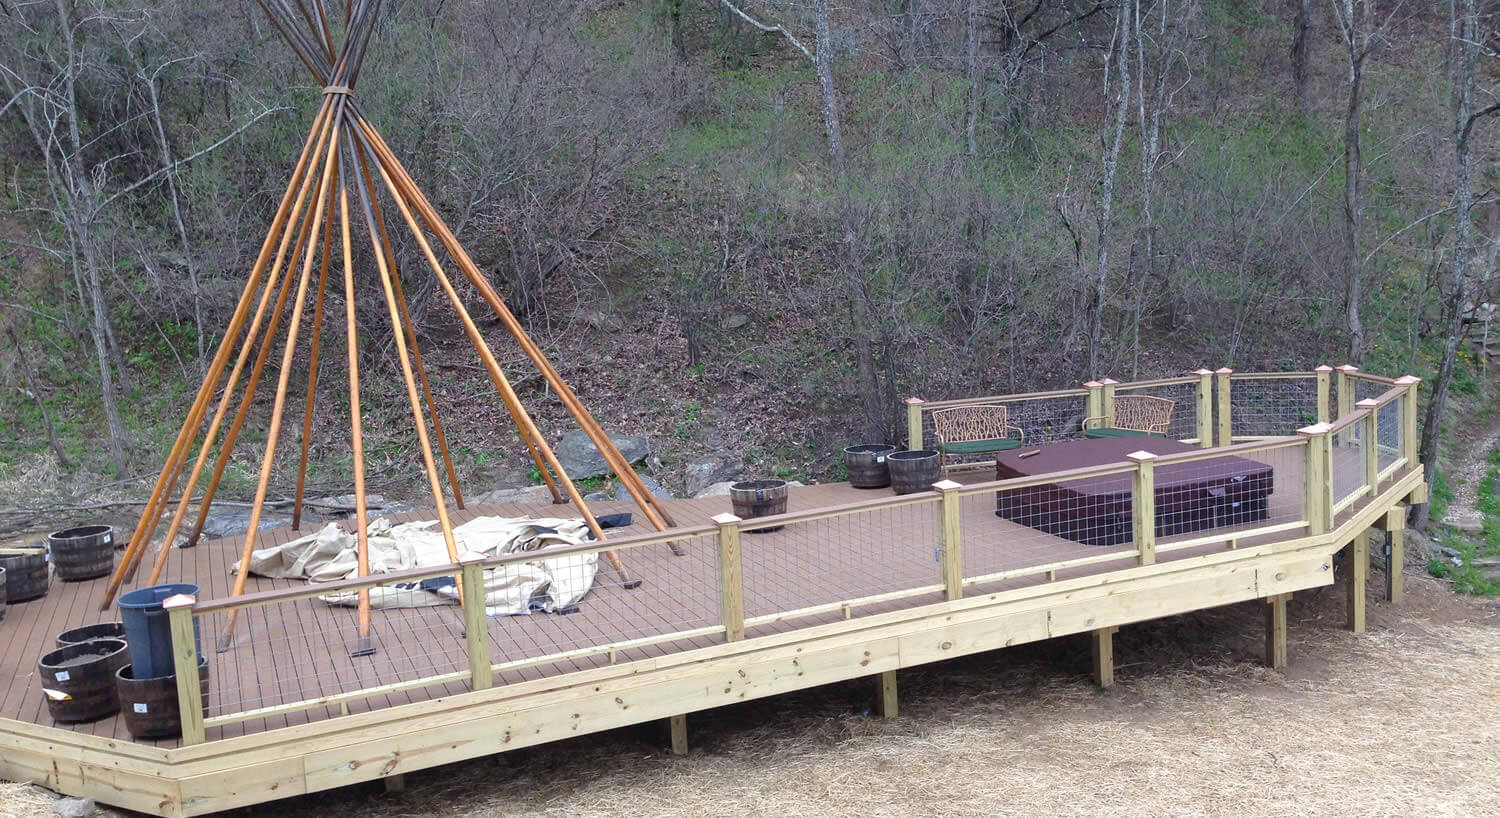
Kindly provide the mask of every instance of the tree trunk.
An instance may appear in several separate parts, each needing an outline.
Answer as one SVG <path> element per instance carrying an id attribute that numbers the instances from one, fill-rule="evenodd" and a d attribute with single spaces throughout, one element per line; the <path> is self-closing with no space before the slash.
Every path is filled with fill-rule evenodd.
<path id="1" fill-rule="evenodd" d="M 1365 336 L 1360 313 L 1363 270 L 1359 240 L 1363 211 L 1362 161 L 1360 125 L 1362 102 L 1363 66 L 1369 47 L 1369 35 L 1355 14 L 1352 2 L 1345 5 L 1350 11 L 1346 31 L 1350 52 L 1349 91 L 1345 127 L 1344 242 L 1347 281 L 1346 296 L 1346 321 L 1349 334 L 1348 358 L 1350 363 L 1360 365 L 1365 349 Z"/>
<path id="2" fill-rule="evenodd" d="M 968 88 L 966 130 L 968 155 L 972 157 L 977 154 L 976 128 L 980 101 L 980 76 L 978 60 L 979 40 L 979 21 L 978 0 L 968 0 L 966 21 L 967 54 L 966 63 Z"/>
<path id="3" fill-rule="evenodd" d="M 1122 3 L 1119 14 L 1119 27 L 1120 37 L 1117 49 L 1119 77 L 1119 97 L 1116 107 L 1113 137 L 1104 163 L 1098 214 L 1098 263 L 1094 281 L 1092 326 L 1090 332 L 1087 377 L 1098 377 L 1103 330 L 1103 316 L 1106 300 L 1109 251 L 1112 229 L 1113 190 L 1132 92 L 1129 59 L 1132 18 L 1139 0 L 1132 3 Z"/>
<path id="4" fill-rule="evenodd" d="M 1291 50 L 1292 76 L 1297 102 L 1300 110 L 1304 113 L 1308 111 L 1307 96 L 1309 45 L 1311 30 L 1311 0 L 1297 0 L 1297 11 L 1294 22 L 1293 40 Z"/>
<path id="5" fill-rule="evenodd" d="M 1424 419 L 1419 455 L 1423 463 L 1424 479 L 1430 484 L 1433 478 L 1440 440 L 1444 407 L 1452 380 L 1458 349 L 1464 333 L 1464 307 L 1468 299 L 1469 260 L 1473 250 L 1472 210 L 1473 206 L 1471 134 L 1474 120 L 1473 101 L 1480 35 L 1476 0 L 1462 0 L 1462 19 L 1458 21 L 1461 33 L 1457 47 L 1460 54 L 1455 102 L 1455 184 L 1456 234 L 1448 291 L 1443 310 L 1444 336 L 1443 352 Z M 1418 512 L 1414 515 L 1420 523 L 1429 519 L 1428 514 Z"/>
<path id="6" fill-rule="evenodd" d="M 841 135 L 839 108 L 833 79 L 830 13 L 828 0 L 815 0 L 816 33 L 816 49 L 814 59 L 815 67 L 820 87 L 823 113 L 835 177 L 842 183 L 845 166 L 845 155 Z"/>

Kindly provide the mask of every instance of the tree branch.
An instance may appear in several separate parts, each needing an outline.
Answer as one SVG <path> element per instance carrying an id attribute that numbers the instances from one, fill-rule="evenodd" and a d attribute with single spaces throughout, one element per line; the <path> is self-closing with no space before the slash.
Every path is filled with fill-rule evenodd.
<path id="1" fill-rule="evenodd" d="M 728 0 L 719 0 L 722 5 L 761 31 L 769 33 L 780 33 L 795 47 L 804 54 L 807 58 L 816 62 L 814 54 L 793 36 L 786 28 L 779 24 L 772 26 L 759 22 Z"/>

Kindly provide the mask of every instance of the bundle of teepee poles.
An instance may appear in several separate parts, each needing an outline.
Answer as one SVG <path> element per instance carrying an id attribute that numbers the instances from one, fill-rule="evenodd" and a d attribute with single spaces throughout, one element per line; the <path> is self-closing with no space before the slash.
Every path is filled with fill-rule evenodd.
<path id="1" fill-rule="evenodd" d="M 233 594 L 243 594 L 273 467 L 309 293 L 316 279 L 292 528 L 299 528 L 318 382 L 319 359 L 330 270 L 342 273 L 359 576 L 370 574 L 358 353 L 360 328 L 392 332 L 430 489 L 450 559 L 460 559 L 436 458 L 440 457 L 457 509 L 465 506 L 421 354 L 395 257 L 381 190 L 419 246 L 429 268 L 454 309 L 556 503 L 572 501 L 596 539 L 605 538 L 599 524 L 522 403 L 468 311 L 437 254 L 440 247 L 497 316 L 659 531 L 676 524 L 497 294 L 362 111 L 353 91 L 379 11 L 380 0 L 346 0 L 341 22 L 330 18 L 326 0 L 258 0 L 263 10 L 323 88 L 323 98 L 288 185 L 226 331 L 111 581 L 101 610 L 109 607 L 122 584 L 132 580 L 180 481 L 182 488 L 147 581 L 157 584 L 216 442 L 218 454 L 185 547 L 197 544 L 216 491 L 250 409 L 290 300 L 272 411 Z M 354 225 L 361 220 L 370 243 L 389 323 L 362 321 L 355 308 Z M 358 654 L 372 653 L 368 592 L 360 592 Z M 638 586 L 613 550 L 605 555 L 627 588 Z M 218 642 L 221 652 L 231 645 L 236 609 L 230 610 Z M 219 435 L 236 394 L 239 404 L 221 442 Z M 188 469 L 188 454 L 198 441 L 198 454 Z M 217 394 L 219 400 L 206 426 L 202 425 Z"/>

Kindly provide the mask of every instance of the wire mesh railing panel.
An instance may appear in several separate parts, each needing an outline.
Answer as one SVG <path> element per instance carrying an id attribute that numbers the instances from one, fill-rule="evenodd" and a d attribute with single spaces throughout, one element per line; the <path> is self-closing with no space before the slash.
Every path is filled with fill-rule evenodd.
<path id="1" fill-rule="evenodd" d="M 541 658 L 563 654 L 586 656 L 615 651 L 614 660 L 638 658 L 637 653 L 660 654 L 674 635 L 723 625 L 719 587 L 719 553 L 716 535 L 700 535 L 675 541 L 680 557 L 666 544 L 645 545 L 616 552 L 631 581 L 611 567 L 607 552 L 504 566 L 492 583 L 500 585 L 499 606 L 488 608 L 492 662 L 502 667 L 536 663 Z M 503 583 L 528 583 L 534 588 L 518 595 Z M 621 657 L 620 650 L 638 651 Z M 512 612 L 530 609 L 529 615 Z"/>
<path id="2" fill-rule="evenodd" d="M 1305 446 L 1281 446 L 1270 449 L 1245 452 L 1174 464 L 1169 461 L 1158 463 L 1154 472 L 1158 550 L 1168 550 L 1172 542 L 1198 542 L 1210 537 L 1236 540 L 1237 545 L 1258 529 L 1306 522 L 1302 476 L 1306 453 Z"/>
<path id="3" fill-rule="evenodd" d="M 368 641 L 361 636 L 356 608 L 329 605 L 317 599 L 303 599 L 239 609 L 234 641 L 229 650 L 217 654 L 212 646 L 227 617 L 227 611 L 197 616 L 209 678 L 208 706 L 204 714 L 209 718 L 295 704 L 359 691 L 376 689 L 466 670 L 468 663 L 462 615 L 456 605 L 372 610 Z M 373 694 L 372 706 L 406 703 L 409 699 L 405 693 Z M 304 710 L 272 718 L 295 721 L 308 718 Z M 366 648 L 374 651 L 365 655 L 352 655 Z M 455 693 L 467 684 L 459 680 Z"/>
<path id="4" fill-rule="evenodd" d="M 1083 438 L 1083 422 L 1087 416 L 1088 398 L 1085 390 L 1057 395 L 1047 395 L 1036 397 L 1002 397 L 976 398 L 971 405 L 989 405 L 1002 406 L 1007 409 L 1007 424 L 1021 430 L 1026 444 L 1043 445 L 1050 442 Z M 935 409 L 924 408 L 922 412 L 923 447 L 935 449 L 937 437 L 932 412 L 953 406 L 938 405 Z"/>
<path id="5" fill-rule="evenodd" d="M 1237 438 L 1270 437 L 1292 435 L 1298 429 L 1317 422 L 1318 389 L 1315 377 L 1253 378 L 1233 379 L 1230 390 L 1231 436 Z"/>
<path id="6" fill-rule="evenodd" d="M 1393 387 L 1389 383 L 1365 378 L 1356 377 L 1352 379 L 1354 384 L 1354 401 L 1357 405 L 1359 401 L 1378 398 Z"/>
<path id="7" fill-rule="evenodd" d="M 1337 429 L 1332 433 L 1331 446 L 1331 471 L 1332 495 L 1335 510 L 1367 486 L 1365 455 L 1367 442 L 1366 437 L 1367 425 L 1360 420 Z"/>
<path id="8" fill-rule="evenodd" d="M 1402 456 L 1405 428 L 1404 417 L 1405 401 L 1397 398 L 1377 408 L 1377 433 L 1379 470 L 1383 471 L 1398 460 Z"/>
<path id="9" fill-rule="evenodd" d="M 774 530 L 742 530 L 740 540 L 744 609 L 746 620 L 928 587 L 941 582 L 939 503 L 934 497 L 931 501 L 863 511 L 787 525 Z M 850 616 L 864 612 L 857 606 L 851 608 Z"/>
<path id="10" fill-rule="evenodd" d="M 1136 387 L 1125 385 L 1116 387 L 1116 396 L 1137 395 L 1147 395 L 1173 401 L 1167 437 L 1177 440 L 1196 439 L 1198 435 L 1197 401 L 1198 393 L 1198 380 L 1194 379 L 1180 383 L 1164 384 Z"/>
<path id="11" fill-rule="evenodd" d="M 1128 555 L 1135 552 L 1132 510 L 1132 476 L 1127 472 L 1012 489 L 999 489 L 967 494 L 960 498 L 965 578 L 1022 575 L 1029 569 L 1043 569 L 1047 566 L 1109 554 Z"/>

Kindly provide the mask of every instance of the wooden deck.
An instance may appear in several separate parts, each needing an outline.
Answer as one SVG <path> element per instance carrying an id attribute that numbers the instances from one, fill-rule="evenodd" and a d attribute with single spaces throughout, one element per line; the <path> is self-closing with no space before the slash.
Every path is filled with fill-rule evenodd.
<path id="1" fill-rule="evenodd" d="M 457 606 L 373 611 L 375 657 L 350 658 L 356 635 L 354 612 L 309 599 L 244 611 L 229 652 L 211 652 L 221 619 L 209 615 L 200 622 L 211 675 L 208 717 L 317 698 L 346 690 L 378 687 L 465 668 L 463 621 Z M 880 510 L 867 515 L 743 536 L 745 614 L 748 621 L 941 582 L 934 552 L 939 545 L 935 505 Z M 602 563 L 594 589 L 574 614 L 497 617 L 490 619 L 491 657 L 502 664 L 712 626 L 720 620 L 716 552 L 711 536 L 684 539 L 685 556 L 676 557 L 663 545 L 625 551 L 627 569 L 644 584 L 628 591 Z M 99 612 L 106 582 L 101 579 L 78 583 L 54 582 L 44 599 L 12 605 L 0 628 L 0 717 L 112 739 L 131 740 L 120 717 L 76 725 L 54 723 L 49 716 L 35 672 L 36 662 L 65 629 L 119 618 L 117 609 Z M 1136 564 L 1132 546 L 1091 547 L 996 518 L 991 494 L 965 498 L 961 504 L 965 542 L 964 577 L 972 578 L 1094 555 L 1117 553 L 1119 559 L 1058 572 L 979 583 L 970 592 L 983 593 L 1114 571 Z M 464 692 L 468 684 L 460 681 L 208 729 L 207 739 L 215 740 Z M 164 581 L 197 583 L 203 599 L 228 597 L 242 539 L 230 537 L 172 554 Z M 723 635 L 713 634 L 502 671 L 495 684 L 526 681 L 722 643 Z M 941 588 L 927 593 L 747 625 L 747 637 L 942 602 Z M 1276 488 L 1271 497 L 1269 522 L 1301 519 L 1301 466 L 1298 455 L 1274 458 Z M 791 509 L 810 509 L 889 495 L 888 490 L 859 490 L 845 483 L 792 488 Z M 696 525 L 731 509 L 727 497 L 666 502 L 679 525 Z M 455 525 L 479 516 L 566 516 L 570 507 L 488 505 L 455 512 Z M 1171 551 L 1170 544 L 1211 533 L 1227 540 L 1243 527 L 1162 539 L 1162 562 L 1225 550 L 1224 541 Z M 260 535 L 260 546 L 278 545 L 314 530 L 271 530 Z M 300 581 L 251 578 L 247 592 L 302 586 Z M 591 503 L 597 515 L 632 511 L 631 503 Z M 638 513 L 632 526 L 610 534 L 648 533 Z M 431 511 L 392 516 L 395 522 L 431 518 Z M 1235 544 L 1246 548 L 1279 538 L 1265 535 Z"/>
<path id="2" fill-rule="evenodd" d="M 666 501 L 682 530 L 683 557 L 661 544 L 641 544 L 620 553 L 640 587 L 628 590 L 604 565 L 576 613 L 489 618 L 488 659 L 496 666 L 492 687 L 470 690 L 463 614 L 456 605 L 373 612 L 374 656 L 355 658 L 355 611 L 304 598 L 242 609 L 234 645 L 224 654 L 213 650 L 223 611 L 198 614 L 212 677 L 204 744 L 132 741 L 117 717 L 79 726 L 51 722 L 33 671 L 38 658 L 62 630 L 117 618 L 98 609 L 106 582 L 56 583 L 42 600 L 12 605 L 0 626 L 0 775 L 158 815 L 194 815 L 316 791 L 614 727 L 862 676 L 881 675 L 893 697 L 896 669 L 1077 632 L 1106 641 L 1118 625 L 1261 597 L 1283 612 L 1289 593 L 1332 583 L 1331 555 L 1375 526 L 1400 521 L 1400 505 L 1423 492 L 1420 468 L 1393 466 L 1375 490 L 1356 495 L 1371 464 L 1357 450 L 1331 449 L 1322 532 L 1309 530 L 1304 465 L 1310 447 L 1296 441 L 1250 455 L 1273 465 L 1275 486 L 1265 521 L 1158 540 L 1154 559 L 1146 562 L 1134 543 L 1101 548 L 1066 540 L 996 517 L 994 488 L 976 486 L 892 506 L 890 492 L 834 484 L 792 489 L 790 512 L 810 512 L 776 532 L 740 532 L 735 585 L 743 588 L 744 641 L 726 641 L 720 537 L 705 522 L 731 508 L 727 498 Z M 241 539 L 211 541 L 172 555 L 166 580 L 198 583 L 205 599 L 227 598 Z M 961 533 L 961 596 L 945 573 L 943 506 L 952 499 Z M 455 524 L 477 516 L 567 516 L 568 506 L 474 506 L 455 515 Z M 248 592 L 305 588 L 300 581 L 253 579 Z M 635 525 L 610 533 L 614 541 L 649 532 L 637 513 Z M 632 503 L 590 503 L 597 514 L 635 511 Z M 263 545 L 283 543 L 299 534 L 281 529 L 260 535 Z M 275 711 L 245 719 L 225 717 L 259 708 Z M 1049 570 L 1051 564 L 1090 559 L 1090 563 Z M 1284 612 L 1276 643 L 1285 656 Z M 391 518 L 428 519 L 430 511 Z"/>

